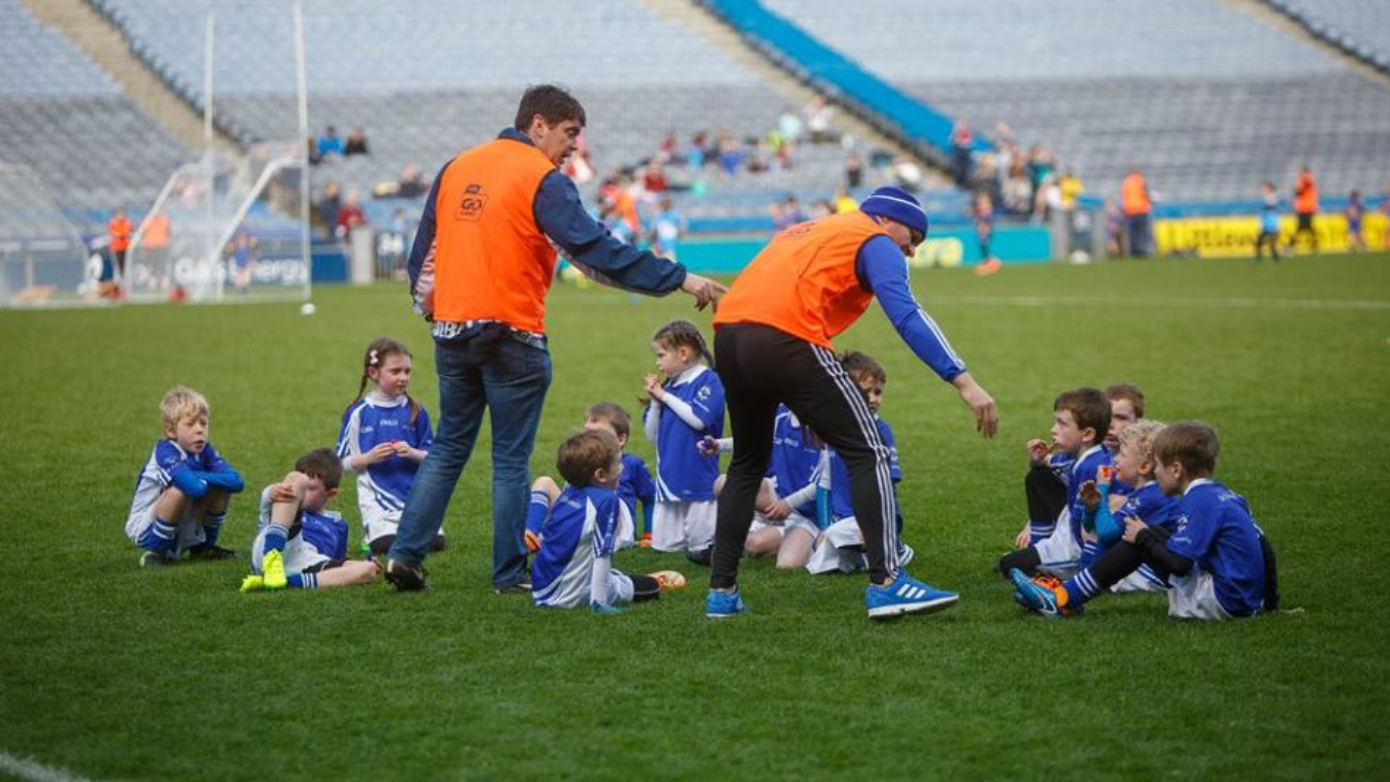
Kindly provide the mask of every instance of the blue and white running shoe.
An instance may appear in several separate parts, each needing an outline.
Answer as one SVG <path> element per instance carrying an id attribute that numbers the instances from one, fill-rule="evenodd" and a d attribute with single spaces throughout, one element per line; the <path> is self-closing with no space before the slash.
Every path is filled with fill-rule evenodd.
<path id="1" fill-rule="evenodd" d="M 705 605 L 705 613 L 708 618 L 725 618 L 744 613 L 747 609 L 737 588 L 730 592 L 712 590 L 708 593 Z"/>
<path id="2" fill-rule="evenodd" d="M 959 594 L 937 589 L 908 575 L 901 571 L 896 579 L 886 586 L 871 585 L 867 588 L 865 602 L 870 619 L 886 619 L 908 614 L 926 614 L 946 609 L 958 602 Z"/>

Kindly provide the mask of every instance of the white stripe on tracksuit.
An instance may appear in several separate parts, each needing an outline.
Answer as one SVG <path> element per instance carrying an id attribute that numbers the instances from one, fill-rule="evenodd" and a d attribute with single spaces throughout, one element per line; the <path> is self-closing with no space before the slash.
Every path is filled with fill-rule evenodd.
<path id="1" fill-rule="evenodd" d="M 866 442 L 875 453 L 875 475 L 880 496 L 880 501 L 884 564 L 889 580 L 897 579 L 898 571 L 898 548 L 896 524 L 896 502 L 891 478 L 889 450 L 881 437 L 872 412 L 869 408 L 862 391 L 845 370 L 833 353 L 821 346 L 812 344 L 813 353 L 842 394 L 852 411 Z"/>

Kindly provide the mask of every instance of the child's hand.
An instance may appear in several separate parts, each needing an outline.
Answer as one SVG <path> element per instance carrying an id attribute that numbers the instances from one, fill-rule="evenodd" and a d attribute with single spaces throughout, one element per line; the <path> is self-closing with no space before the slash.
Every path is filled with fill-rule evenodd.
<path id="1" fill-rule="evenodd" d="M 1088 513 L 1095 513 L 1099 506 L 1101 497 L 1095 481 L 1084 481 L 1079 488 L 1078 495 Z"/>
<path id="2" fill-rule="evenodd" d="M 288 480 L 272 485 L 270 493 L 270 498 L 272 503 L 281 503 L 298 502 L 299 496 L 296 487 Z"/>
<path id="3" fill-rule="evenodd" d="M 1128 517 L 1126 521 L 1122 539 L 1131 543 L 1136 543 L 1138 534 L 1148 526 L 1144 522 L 1136 517 Z"/>
<path id="4" fill-rule="evenodd" d="M 1051 450 L 1047 442 L 1041 439 L 1035 438 L 1029 440 L 1026 446 L 1028 455 L 1029 462 L 1031 466 L 1041 466 L 1047 458 Z"/>
<path id="5" fill-rule="evenodd" d="M 538 534 L 530 530 L 524 531 L 524 540 L 528 553 L 534 554 L 539 551 L 541 544 L 541 539 Z"/>
<path id="6" fill-rule="evenodd" d="M 1099 466 L 1097 473 L 1097 477 L 1096 484 L 1102 487 L 1109 487 L 1117 470 L 1112 466 Z"/>
<path id="7" fill-rule="evenodd" d="M 1026 523 L 1016 536 L 1014 541 L 1016 549 L 1023 549 L 1029 546 L 1031 537 L 1030 525 Z"/>
<path id="8" fill-rule="evenodd" d="M 395 443 L 390 442 L 378 444 L 366 453 L 359 455 L 358 460 L 360 465 L 369 465 L 378 463 L 388 459 L 396 453 Z"/>
<path id="9" fill-rule="evenodd" d="M 776 500 L 768 509 L 764 511 L 764 515 L 771 521 L 782 521 L 788 518 L 791 514 L 793 509 L 783 500 Z"/>
<path id="10" fill-rule="evenodd" d="M 664 399 L 665 393 L 664 389 L 659 378 L 656 374 L 650 373 L 644 376 L 644 389 L 651 398 L 659 401 Z"/>
<path id="11" fill-rule="evenodd" d="M 615 616 L 625 613 L 625 609 L 608 604 L 592 601 L 590 607 L 591 612 L 604 616 Z"/>
<path id="12" fill-rule="evenodd" d="M 701 455 L 707 457 L 713 457 L 718 455 L 719 451 L 719 447 L 717 439 L 711 436 L 706 436 L 697 442 L 697 448 Z"/>

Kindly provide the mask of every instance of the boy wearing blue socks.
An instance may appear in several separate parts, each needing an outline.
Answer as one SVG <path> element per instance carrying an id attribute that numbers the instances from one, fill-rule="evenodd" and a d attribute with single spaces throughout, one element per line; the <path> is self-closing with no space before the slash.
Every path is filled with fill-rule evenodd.
<path id="1" fill-rule="evenodd" d="M 258 534 L 253 545 L 252 573 L 242 581 L 241 592 L 286 589 L 310 589 L 372 583 L 381 569 L 373 560 L 347 560 L 348 525 L 339 513 L 325 509 L 325 505 L 337 495 L 342 473 L 342 461 L 331 449 L 320 448 L 303 455 L 281 482 L 267 487 L 262 494 Z"/>
<path id="2" fill-rule="evenodd" d="M 226 515 L 231 495 L 243 491 L 244 483 L 240 476 L 208 441 L 209 406 L 202 394 L 180 385 L 166 392 L 160 406 L 165 437 L 156 443 L 139 475 L 125 529 L 127 535 L 142 551 L 140 564 L 143 568 L 176 564 L 186 550 L 192 558 L 225 559 L 234 557 L 235 553 L 218 545 L 219 534 Z"/>

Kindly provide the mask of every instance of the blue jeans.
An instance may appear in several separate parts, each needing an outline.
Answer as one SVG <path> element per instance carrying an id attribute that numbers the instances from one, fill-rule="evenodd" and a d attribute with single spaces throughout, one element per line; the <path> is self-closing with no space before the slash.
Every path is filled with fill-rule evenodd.
<path id="1" fill-rule="evenodd" d="M 545 397 L 552 376 L 550 355 L 544 350 L 506 337 L 482 350 L 468 341 L 436 343 L 436 356 L 440 396 L 440 413 L 435 441 L 412 484 L 389 557 L 414 566 L 424 561 L 430 543 L 441 527 L 452 493 L 474 447 L 485 408 L 491 408 L 493 475 L 493 586 L 506 587 L 522 581 L 526 575 L 526 548 L 523 540 L 530 483 L 529 463 Z"/>

